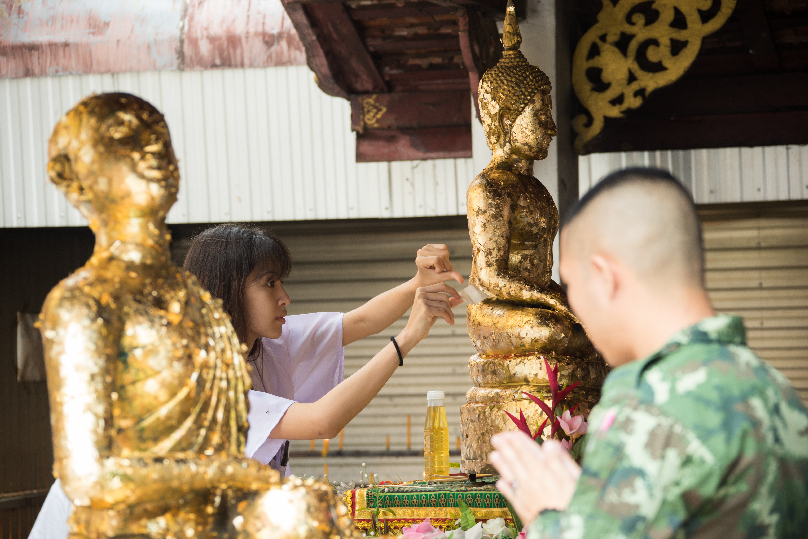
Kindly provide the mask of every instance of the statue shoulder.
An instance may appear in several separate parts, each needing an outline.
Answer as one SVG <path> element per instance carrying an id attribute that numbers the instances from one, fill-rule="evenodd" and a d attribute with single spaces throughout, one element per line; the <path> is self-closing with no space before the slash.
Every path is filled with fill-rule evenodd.
<path id="1" fill-rule="evenodd" d="M 195 275 L 183 268 L 176 268 L 179 278 L 180 276 L 184 279 L 188 291 L 189 297 L 193 302 L 197 302 L 202 306 L 209 308 L 212 312 L 221 313 L 225 312 L 223 306 L 222 300 L 213 296 L 207 289 L 203 287 Z"/>
<path id="2" fill-rule="evenodd" d="M 503 204 L 507 206 L 512 204 L 517 198 L 521 190 L 519 176 L 509 171 L 489 168 L 480 173 L 472 182 L 467 190 L 467 207 L 500 212 Z"/>
<path id="3" fill-rule="evenodd" d="M 493 168 L 487 168 L 476 177 L 470 185 L 469 190 L 488 191 L 495 192 L 501 194 L 512 189 L 517 189 L 524 182 L 524 178 L 520 175 L 508 170 Z"/>
<path id="4" fill-rule="evenodd" d="M 100 321 L 107 329 L 107 333 L 116 333 L 112 328 L 119 327 L 123 318 L 124 306 L 131 298 L 133 290 L 109 274 L 91 267 L 84 266 L 57 284 L 48 294 L 43 305 L 40 317 L 43 330 L 65 327 L 72 322 L 81 321 Z"/>
<path id="5" fill-rule="evenodd" d="M 48 294 L 43 305 L 42 313 L 43 317 L 48 313 L 56 311 L 91 313 L 98 313 L 101 308 L 100 298 L 104 295 L 107 283 L 88 267 L 83 267 L 58 283 Z"/>

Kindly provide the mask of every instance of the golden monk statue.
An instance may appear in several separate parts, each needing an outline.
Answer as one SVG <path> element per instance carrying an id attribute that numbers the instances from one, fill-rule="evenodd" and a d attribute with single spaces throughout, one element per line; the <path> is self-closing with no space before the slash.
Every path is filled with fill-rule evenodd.
<path id="1" fill-rule="evenodd" d="M 165 215 L 176 200 L 180 178 L 164 117 L 147 102 L 127 94 L 104 94 L 84 99 L 58 122 L 50 141 L 48 175 L 89 221 L 97 239 L 90 261 L 52 290 L 43 307 L 42 318 L 54 444 L 55 472 L 75 507 L 70 523 L 72 538 L 123 537 L 319 537 L 351 536 L 353 525 L 330 487 L 294 479 L 282 485 L 275 471 L 243 456 L 250 379 L 238 339 L 218 299 L 212 299 L 192 275 L 171 265 Z"/>
<path id="2" fill-rule="evenodd" d="M 521 38 L 513 6 L 509 1 L 503 36 L 504 53 L 501 60 L 484 74 L 479 87 L 479 109 L 488 144 L 494 153 L 491 162 L 471 184 L 467 193 L 468 226 L 473 250 L 473 261 L 470 283 L 489 296 L 483 302 L 467 306 L 468 332 L 478 353 L 470 359 L 470 371 L 476 386 L 467 393 L 467 404 L 461 410 L 463 472 L 474 473 L 493 471 L 487 459 L 491 434 L 515 428 L 503 410 L 518 415 L 521 407 L 535 427 L 540 411 L 521 392 L 526 391 L 539 395 L 548 383 L 544 360 L 559 364 L 562 381 L 588 380 L 598 388 L 606 369 L 570 308 L 564 291 L 552 278 L 552 248 L 559 224 L 557 208 L 546 187 L 532 175 L 534 160 L 546 159 L 549 146 L 557 131 L 551 113 L 550 80 L 538 67 L 530 65 L 519 50 Z M 579 398 L 592 393 L 583 388 L 578 393 Z"/>

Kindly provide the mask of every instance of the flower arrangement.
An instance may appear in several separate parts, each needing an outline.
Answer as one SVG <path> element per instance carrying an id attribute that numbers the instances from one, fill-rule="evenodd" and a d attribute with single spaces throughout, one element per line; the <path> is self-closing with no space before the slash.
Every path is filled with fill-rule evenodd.
<path id="1" fill-rule="evenodd" d="M 549 406 L 541 399 L 529 393 L 523 392 L 529 398 L 545 413 L 546 417 L 533 434 L 520 407 L 518 418 L 506 411 L 505 412 L 519 429 L 541 444 L 543 440 L 541 437 L 549 422 L 550 428 L 549 440 L 555 438 L 559 440 L 562 446 L 566 448 L 576 460 L 580 460 L 583 446 L 583 436 L 587 431 L 587 424 L 582 415 L 572 416 L 578 405 L 563 411 L 559 418 L 557 414 L 566 398 L 581 382 L 577 382 L 565 388 L 561 389 L 558 383 L 558 364 L 551 368 L 548 361 L 544 360 L 551 392 L 551 405 Z"/>
<path id="2" fill-rule="evenodd" d="M 428 518 L 419 524 L 404 528 L 400 537 L 405 539 L 524 539 L 524 532 L 517 533 L 514 528 L 507 526 L 504 518 L 497 518 L 482 522 L 477 522 L 470 508 L 464 502 L 459 501 L 458 505 L 462 514 L 457 522 L 458 528 L 444 532 L 434 527 Z"/>

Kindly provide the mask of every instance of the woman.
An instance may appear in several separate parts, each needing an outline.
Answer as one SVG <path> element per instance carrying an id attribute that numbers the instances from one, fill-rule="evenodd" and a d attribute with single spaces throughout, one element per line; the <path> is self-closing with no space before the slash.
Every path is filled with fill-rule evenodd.
<path id="1" fill-rule="evenodd" d="M 288 439 L 326 439 L 335 437 L 377 394 L 407 354 L 428 331 L 428 327 L 440 316 L 453 325 L 452 308 L 461 302 L 456 291 L 443 282 L 452 279 L 463 282 L 463 277 L 453 271 L 445 245 L 427 245 L 419 251 L 416 259 L 417 273 L 412 279 L 372 299 L 349 313 L 317 313 L 287 317 L 287 307 L 291 301 L 281 282 L 291 272 L 291 260 L 288 250 L 280 240 L 256 228 L 230 224 L 224 224 L 204 231 L 193 240 L 184 264 L 214 296 L 221 299 L 239 338 L 248 350 L 254 391 L 250 392 L 250 427 L 246 449 L 246 455 L 288 474 Z M 344 346 L 383 330 L 403 315 L 411 305 L 413 310 L 407 325 L 397 336 L 353 376 L 343 382 Z"/>

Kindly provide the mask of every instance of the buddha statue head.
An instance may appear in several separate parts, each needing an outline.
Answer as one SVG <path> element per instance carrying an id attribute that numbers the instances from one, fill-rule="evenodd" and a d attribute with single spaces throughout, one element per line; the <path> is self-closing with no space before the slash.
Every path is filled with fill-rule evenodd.
<path id="1" fill-rule="evenodd" d="M 496 153 L 501 150 L 506 156 L 512 155 L 528 161 L 545 158 L 552 138 L 558 133 L 551 115 L 551 84 L 547 75 L 536 66 L 530 65 L 519 49 L 522 40 L 513 3 L 509 0 L 503 33 L 504 54 L 497 65 L 484 73 L 479 86 L 479 109 L 489 147 Z"/>
<path id="2" fill-rule="evenodd" d="M 179 173 L 166 122 L 158 110 L 147 102 L 133 95 L 120 93 L 87 96 L 61 118 L 54 130 L 49 143 L 48 175 L 51 180 L 90 222 L 91 229 L 98 231 L 99 223 L 135 217 L 146 218 L 157 222 L 164 220 L 171 206 L 176 202 L 179 183 Z"/>

